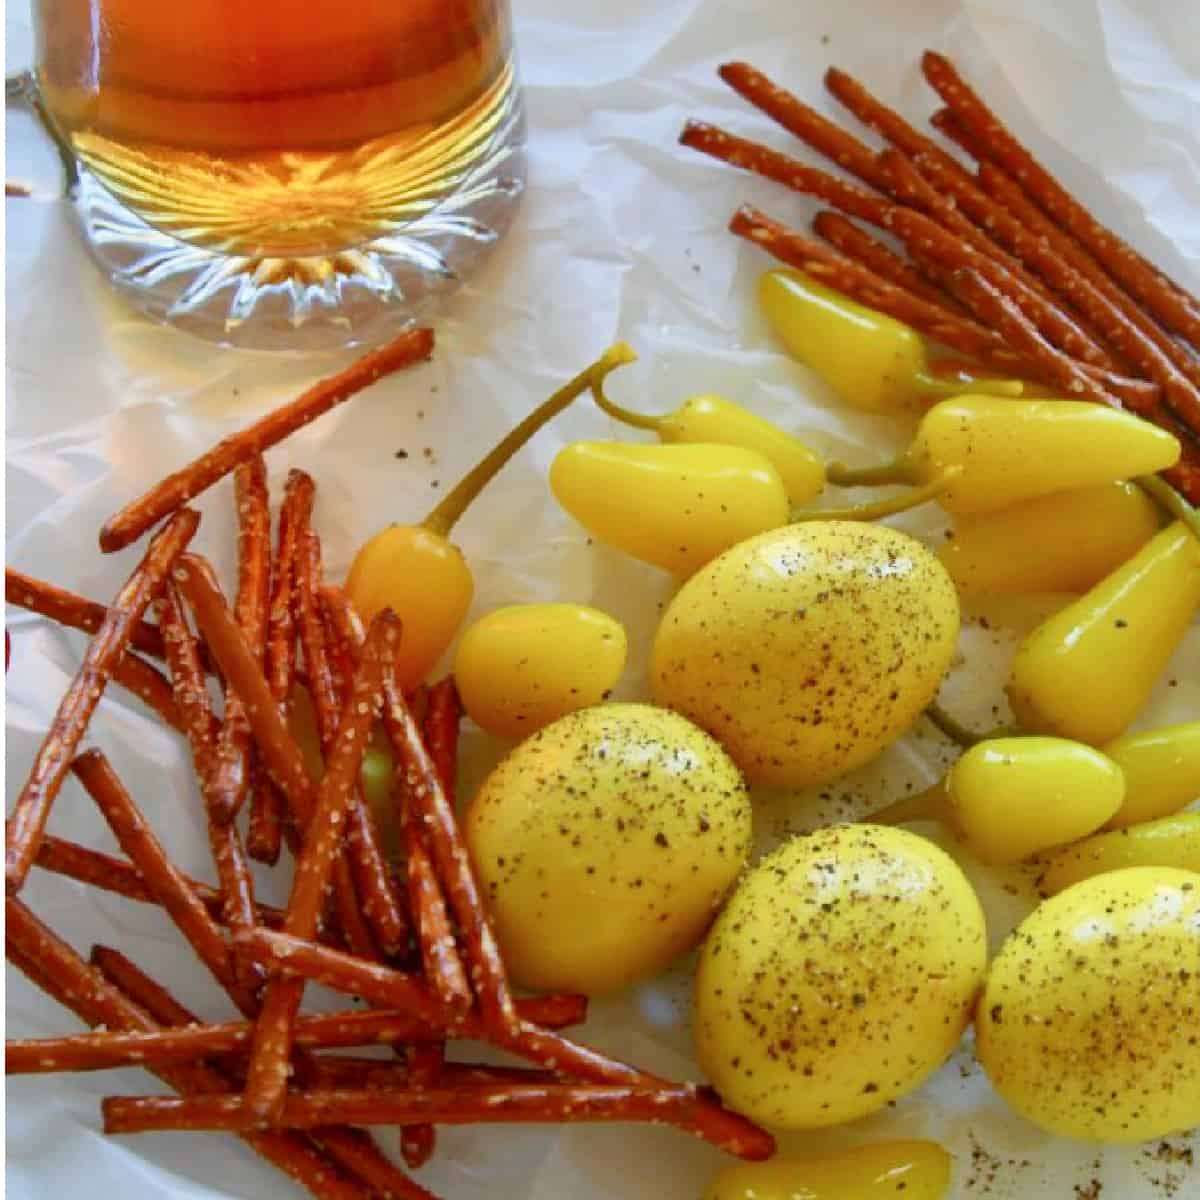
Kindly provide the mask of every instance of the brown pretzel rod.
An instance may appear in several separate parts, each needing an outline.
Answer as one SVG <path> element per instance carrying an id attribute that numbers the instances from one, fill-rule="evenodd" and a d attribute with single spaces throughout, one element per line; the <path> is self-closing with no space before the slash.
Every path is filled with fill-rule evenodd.
<path id="1" fill-rule="evenodd" d="M 6 1072 L 16 1074 L 104 1070 L 133 1065 L 166 1065 L 242 1053 L 250 1048 L 254 1026 L 249 1020 L 201 1025 L 169 1031 L 107 1031 L 47 1038 L 10 1040 L 6 1045 Z M 373 1045 L 397 1045 L 440 1040 L 448 1036 L 444 1025 L 421 1020 L 407 1009 L 373 1009 L 330 1014 L 301 1015 L 296 1022 L 295 1047 L 310 1050 L 348 1048 Z M 586 997 L 562 993 L 517 1000 L 518 1011 L 523 1019 L 544 1029 L 568 1027 L 586 1019 Z M 450 1036 L 476 1041 L 484 1035 L 477 1016 L 467 1014 L 450 1030 Z M 112 956 L 118 952 L 98 947 L 93 952 Z M 108 973 L 114 960 L 105 956 L 103 969 Z M 380 1065 L 395 1068 L 402 1064 L 384 1061 Z M 322 1058 L 313 1056 L 318 1068 Z"/>
<path id="2" fill-rule="evenodd" d="M 946 291 L 932 283 L 911 263 L 868 234 L 847 218 L 831 210 L 822 210 L 815 215 L 812 223 L 815 232 L 849 259 L 912 295 L 936 305 L 961 312 L 961 307 Z"/>
<path id="3" fill-rule="evenodd" d="M 914 187 L 932 192 L 935 186 L 953 195 L 956 206 L 1014 255 L 1083 316 L 1117 352 L 1134 364 L 1141 373 L 1161 386 L 1164 400 L 1187 426 L 1200 431 L 1200 393 L 1183 368 L 1193 369 L 1200 379 L 1200 364 L 1191 364 L 1186 353 L 1095 267 L 1095 273 L 1104 283 L 1099 285 L 1089 274 L 1077 269 L 1043 229 L 1036 232 L 972 184 L 958 186 L 959 174 L 947 170 L 935 159 L 916 159 L 915 167 L 892 152 L 889 170 L 905 176 Z M 1044 226 L 1054 230 L 1061 242 L 1067 240 L 1047 218 L 1041 217 Z M 928 181 L 917 183 L 916 168 L 928 175 Z"/>
<path id="4" fill-rule="evenodd" d="M 160 622 L 179 707 L 206 808 L 208 838 L 222 897 L 222 920 L 232 929 L 250 927 L 257 923 L 253 881 L 238 830 L 230 823 L 220 823 L 213 815 L 214 770 L 217 735 L 210 697 L 200 661 L 197 640 L 184 619 L 182 602 L 174 581 L 168 581 L 160 608 Z M 255 987 L 261 980 L 243 972 L 235 961 L 234 965 L 245 987 Z"/>
<path id="5" fill-rule="evenodd" d="M 1115 365 L 1112 358 L 1036 278 L 1030 275 L 1017 259 L 1007 254 L 987 234 L 979 230 L 959 211 L 954 202 L 934 189 L 906 156 L 892 147 L 879 154 L 881 167 L 893 182 L 894 194 L 911 207 L 896 206 L 889 210 L 885 227 L 901 239 L 910 250 L 914 241 L 943 261 L 948 253 L 955 259 L 954 270 L 968 265 L 1014 301 L 1045 337 L 1080 362 L 1109 369 Z"/>
<path id="6" fill-rule="evenodd" d="M 1031 357 L 1041 356 L 1046 374 L 1057 376 L 1056 385 L 1071 395 L 1118 407 L 1118 402 L 1068 358 L 1044 340 L 1011 302 L 977 274 L 965 270 L 956 279 L 959 292 L 978 314 L 1001 332 L 1007 341 Z M 1181 436 L 1182 461 L 1162 474 L 1192 503 L 1200 496 L 1200 447 Z M 1170 431 L 1170 423 L 1160 414 L 1159 424 Z"/>
<path id="7" fill-rule="evenodd" d="M 264 655 L 270 583 L 270 534 L 269 497 L 265 462 L 260 453 L 236 467 L 234 473 L 235 499 L 238 527 L 238 587 L 234 606 L 235 618 L 260 662 Z M 227 689 L 223 719 L 215 748 L 212 779 L 207 800 L 211 819 L 224 824 L 231 822 L 240 810 L 250 789 L 253 766 L 253 744 L 241 697 Z"/>
<path id="8" fill-rule="evenodd" d="M 708 123 L 689 120 L 679 138 L 680 143 L 730 164 L 779 182 L 800 193 L 812 196 L 844 212 L 881 226 L 890 203 L 886 199 L 755 141 L 739 137 Z"/>
<path id="9" fill-rule="evenodd" d="M 320 590 L 320 597 L 327 620 L 337 636 L 339 643 L 356 662 L 365 633 L 361 620 L 344 590 L 336 585 L 323 585 Z"/>
<path id="10" fill-rule="evenodd" d="M 1200 361 L 1194 358 L 1156 323 L 1104 270 L 1099 263 L 1029 200 L 1018 184 L 992 163 L 980 163 L 978 177 L 981 187 L 996 208 L 1008 217 L 1004 227 L 1054 251 L 1108 299 L 1124 318 L 1194 385 L 1200 384 Z M 1126 356 L 1138 362 L 1131 350 Z M 993 219 L 999 222 L 1000 216 L 993 212 Z"/>
<path id="11" fill-rule="evenodd" d="M 295 553 L 299 530 L 308 525 L 315 497 L 315 483 L 307 473 L 294 469 L 288 474 L 279 514 L 275 556 L 272 563 L 270 600 L 267 617 L 267 636 L 263 667 L 271 692 L 283 712 L 289 700 L 295 671 L 295 635 L 292 607 Z M 285 802 L 278 788 L 260 772 L 251 797 L 247 841 L 248 852 L 256 859 L 273 865 L 279 857 L 282 841 Z"/>
<path id="12" fill-rule="evenodd" d="M 359 780 L 362 759 L 383 701 L 383 681 L 393 668 L 401 631 L 399 621 L 389 609 L 377 615 L 368 631 L 361 660 L 347 695 L 317 795 L 293 882 L 284 928 L 289 935 L 308 939 L 316 933 L 339 850 L 342 828 Z M 268 984 L 254 1039 L 245 1092 L 247 1107 L 262 1120 L 277 1120 L 286 1093 L 294 1025 L 304 991 L 303 977 L 277 976 Z"/>
<path id="13" fill-rule="evenodd" d="M 311 1129 L 331 1122 L 380 1125 L 407 1124 L 424 1121 L 458 1125 L 501 1123 L 652 1122 L 690 1129 L 697 1102 L 696 1090 L 692 1086 L 654 1087 L 560 1084 L 526 1085 L 508 1083 L 486 1086 L 386 1092 L 375 1089 L 293 1092 L 288 1096 L 280 1117 L 282 1129 Z M 215 1095 L 184 1098 L 149 1096 L 104 1098 L 101 1107 L 106 1134 L 125 1134 L 172 1130 L 207 1130 L 244 1131 L 255 1126 L 256 1116 L 240 1096 Z"/>
<path id="14" fill-rule="evenodd" d="M 383 1155 L 370 1135 L 358 1129 L 331 1126 L 311 1130 L 310 1134 L 326 1152 L 350 1174 L 366 1182 L 378 1195 L 401 1197 L 407 1200 L 435 1200 L 429 1193 L 415 1184 Z M 200 1020 L 159 984 L 118 951 L 96 946 L 92 954 L 93 965 L 129 998 L 140 1005 L 159 1024 L 168 1028 L 195 1026 Z M 240 1064 L 228 1060 L 215 1065 L 235 1085 L 241 1074 Z M 312 1086 L 307 1060 L 304 1067 L 306 1085 Z"/>
<path id="15" fill-rule="evenodd" d="M 1015 373 L 1057 387 L 1056 381 L 1045 377 L 1042 366 L 1010 349 L 998 334 L 979 323 L 906 292 L 857 264 L 845 259 L 822 244 L 776 221 L 749 205 L 742 205 L 729 224 L 730 231 L 759 246 L 782 262 L 805 272 L 835 290 L 912 326 L 924 335 L 1003 372 Z M 1121 397 L 1132 410 L 1144 416 L 1158 410 L 1160 391 L 1152 382 L 1125 378 L 1083 366 L 1084 373 Z"/>
<path id="16" fill-rule="evenodd" d="M 5 573 L 5 602 L 46 617 L 62 625 L 95 635 L 109 612 L 104 605 L 7 566 Z M 131 647 L 155 658 L 163 659 L 163 646 L 160 631 L 145 620 L 136 622 L 130 629 L 129 643 Z"/>
<path id="17" fill-rule="evenodd" d="M 452 806 L 395 675 L 385 676 L 384 721 L 403 780 L 406 802 L 412 805 L 425 830 L 434 863 L 463 938 L 470 981 L 478 999 L 485 1027 L 496 1037 L 515 1033 L 517 1020 L 501 956 Z M 453 679 L 442 680 L 437 688 L 454 688 Z"/>
<path id="18" fill-rule="evenodd" d="M 341 372 L 317 383 L 295 400 L 275 410 L 248 427 L 225 438 L 183 468 L 171 474 L 109 519 L 100 532 L 100 549 L 106 553 L 118 550 L 134 541 L 168 515 L 211 486 L 241 463 L 268 449 L 386 375 L 428 359 L 435 344 L 432 331 L 422 328 L 405 332 L 386 345 L 363 356 Z"/>
<path id="19" fill-rule="evenodd" d="M 125 861 L 60 838 L 47 834 L 39 848 L 36 865 L 43 869 L 136 901 L 157 905 L 159 901 L 134 866 Z M 224 922 L 221 892 L 216 888 L 187 876 L 183 876 L 187 885 L 205 907 L 214 920 Z M 257 902 L 255 915 L 258 921 L 271 927 L 279 927 L 284 913 L 278 909 Z"/>
<path id="20" fill-rule="evenodd" d="M 1029 152 L 965 82 L 950 61 L 941 55 L 928 51 L 921 57 L 924 76 L 958 119 L 986 150 L 987 154 L 1019 182 L 1035 203 L 1093 254 L 1122 286 L 1152 313 L 1161 324 L 1184 337 L 1195 346 L 1200 346 L 1200 302 L 1164 275 L 1111 230 L 1095 219 Z"/>
<path id="21" fill-rule="evenodd" d="M 6 950 L 11 958 L 36 965 L 35 983 L 44 978 L 54 988 L 54 995 L 89 1025 L 115 1030 L 150 1032 L 157 1025 L 140 1006 L 134 1003 L 88 965 L 17 900 L 10 898 L 6 904 Z M 259 1154 L 321 1200 L 369 1200 L 369 1192 L 339 1173 L 330 1160 L 304 1139 L 285 1132 L 263 1131 L 243 1133 L 244 1140 Z M 220 1092 L 228 1087 L 224 1078 L 209 1066 L 194 1062 L 148 1068 L 181 1094 Z"/>
<path id="22" fill-rule="evenodd" d="M 226 990 L 242 1012 L 250 1016 L 258 1010 L 253 994 L 242 987 L 235 976 L 233 958 L 216 922 L 169 859 L 135 803 L 101 752 L 92 749 L 74 760 L 72 769 L 100 810 L 121 847 L 199 958 Z"/>
<path id="23" fill-rule="evenodd" d="M 403 1063 L 359 1056 L 326 1054 L 313 1056 L 313 1071 L 320 1088 L 347 1088 L 380 1087 L 394 1089 L 409 1086 L 409 1068 Z M 441 1064 L 442 1077 L 447 1084 L 455 1086 L 504 1083 L 540 1084 L 558 1082 L 553 1072 L 526 1067 L 498 1066 L 492 1064 L 449 1061 Z"/>
<path id="24" fill-rule="evenodd" d="M 443 1082 L 442 1066 L 444 1055 L 444 1043 L 430 1043 L 415 1044 L 407 1049 L 409 1075 L 408 1086 L 420 1089 L 435 1087 Z M 421 1123 L 402 1126 L 400 1133 L 400 1152 L 405 1164 L 412 1169 L 417 1169 L 427 1163 L 436 1149 L 436 1131 L 432 1124 Z M 364 1082 L 353 1086 L 371 1086 Z"/>
<path id="25" fill-rule="evenodd" d="M 182 510 L 154 537 L 142 560 L 121 589 L 88 646 L 79 669 L 63 697 L 9 817 L 6 832 L 6 885 L 9 895 L 19 891 L 34 860 L 51 807 L 93 713 L 136 627 L 178 556 L 195 533 L 200 517 L 192 510 Z"/>
<path id="26" fill-rule="evenodd" d="M 345 846 L 362 912 L 381 951 L 387 957 L 399 957 L 408 947 L 408 926 L 398 901 L 374 819 L 365 801 L 360 783 L 355 787 L 346 811 Z M 326 644 L 326 633 L 318 595 L 322 570 L 320 543 L 314 531 L 305 529 L 298 551 L 300 636 L 309 678 L 309 694 L 312 699 L 322 754 L 327 757 L 332 753 L 342 704 L 339 689 L 334 679 Z"/>
<path id="27" fill-rule="evenodd" d="M 746 62 L 729 62 L 717 69 L 721 79 L 757 108 L 809 146 L 876 190 L 886 191 L 888 184 L 878 168 L 873 150 Z"/>

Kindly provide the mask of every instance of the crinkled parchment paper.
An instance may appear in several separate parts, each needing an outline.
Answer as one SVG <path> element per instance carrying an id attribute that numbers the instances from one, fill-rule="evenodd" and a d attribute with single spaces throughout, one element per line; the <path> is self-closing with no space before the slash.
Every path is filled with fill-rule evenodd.
<path id="1" fill-rule="evenodd" d="M 751 60 L 823 108 L 821 73 L 840 63 L 918 120 L 936 107 L 915 65 L 924 46 L 946 50 L 1077 193 L 1173 274 L 1200 284 L 1200 7 L 1177 0 L 935 1 L 612 0 L 517 0 L 517 29 L 531 125 L 531 185 L 513 234 L 437 318 L 438 351 L 431 365 L 383 383 L 268 456 L 274 485 L 295 464 L 320 481 L 317 517 L 333 575 L 343 572 L 357 543 L 391 519 L 417 519 L 474 458 L 543 395 L 618 336 L 634 343 L 642 361 L 612 381 L 613 395 L 648 408 L 667 408 L 695 390 L 721 390 L 802 433 L 821 449 L 864 462 L 899 448 L 911 430 L 892 420 L 851 414 L 773 345 L 751 305 L 751 284 L 766 260 L 723 230 L 736 203 L 751 199 L 782 219 L 803 219 L 808 202 L 677 147 L 675 138 L 687 115 L 704 116 L 785 147 L 789 140 L 719 83 L 714 67 L 733 55 Z M 141 321 L 109 294 L 77 245 L 57 189 L 54 160 L 23 113 L 9 117 L 8 178 L 34 184 L 34 198 L 8 201 L 7 553 L 10 563 L 103 599 L 113 593 L 138 552 L 102 558 L 95 546 L 100 520 L 169 468 L 343 361 L 344 355 L 304 360 L 219 350 Z M 15 1200 L 81 1194 L 141 1198 L 288 1195 L 289 1185 L 233 1140 L 186 1134 L 106 1140 L 98 1133 L 100 1096 L 156 1089 L 144 1074 L 131 1072 L 11 1080 L 8 1090 L 8 1185 Z M 1200 1196 L 1200 1177 L 1141 1148 L 1109 1150 L 1052 1140 L 1004 1109 L 965 1047 L 937 1077 L 895 1107 L 857 1125 L 783 1141 L 792 1152 L 891 1136 L 935 1136 L 956 1154 L 954 1196 L 1039 1197 L 1111 1197 Z M 583 402 L 525 451 L 460 526 L 459 537 L 478 577 L 477 614 L 503 603 L 558 597 L 597 603 L 628 624 L 632 652 L 623 695 L 642 695 L 646 647 L 670 580 L 588 540 L 549 498 L 545 469 L 564 441 L 619 433 Z M 636 1127 L 554 1129 L 446 1129 L 423 1182 L 453 1198 L 696 1198 L 721 1156 L 674 1132 Z M 210 874 L 197 800 L 181 743 L 115 690 L 101 705 L 89 738 L 111 754 L 178 861 L 197 875 Z M 97 941 L 119 944 L 209 1017 L 228 1011 L 158 912 L 35 873 L 26 892 L 31 905 L 83 950 Z M 7 792 L 13 794 L 79 654 L 80 637 L 12 613 L 13 665 L 7 680 Z M 585 1035 L 601 1046 L 669 1076 L 691 1074 L 685 964 L 672 976 L 595 1007 Z M 821 796 L 762 797 L 761 843 L 836 816 L 859 816 L 905 785 L 934 779 L 945 747 L 923 734 Z M 1014 634 L 1035 615 L 1032 606 L 1012 605 L 968 626 L 946 701 L 981 728 L 991 721 Z M 1145 720 L 1179 719 L 1200 712 L 1200 637 L 1193 635 L 1177 657 Z M 1017 872 L 1003 879 L 966 865 L 984 893 L 995 943 L 1028 908 L 1029 882 Z M 8 1030 L 43 1036 L 77 1024 L 9 972 Z M 109 838 L 75 786 L 67 784 L 52 815 L 51 829 L 105 848 Z M 205 499 L 201 547 L 231 569 L 231 503 L 228 483 Z M 464 796 L 504 748 L 472 732 L 466 738 Z M 29 36 L 24 4 L 9 12 L 9 69 L 27 63 Z M 263 895 L 281 900 L 281 874 L 263 873 Z M 907 526 L 937 538 L 934 519 Z"/>

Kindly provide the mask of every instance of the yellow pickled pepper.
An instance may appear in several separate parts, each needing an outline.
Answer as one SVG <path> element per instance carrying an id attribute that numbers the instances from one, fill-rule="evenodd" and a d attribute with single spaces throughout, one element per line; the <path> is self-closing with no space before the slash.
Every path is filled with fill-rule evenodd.
<path id="1" fill-rule="evenodd" d="M 768 271 L 759 282 L 758 299 L 767 320 L 790 354 L 817 372 L 849 405 L 871 412 L 902 412 L 916 409 L 935 399 L 968 391 L 1013 397 L 1022 395 L 1022 382 L 961 376 L 957 379 L 936 377 L 928 371 L 924 340 L 913 329 L 890 317 L 859 304 L 790 268 Z"/>
<path id="2" fill-rule="evenodd" d="M 600 385 L 592 389 L 596 403 L 611 417 L 632 427 L 654 431 L 663 443 L 704 443 L 734 445 L 760 453 L 774 465 L 784 484 L 790 502 L 794 505 L 806 503 L 822 491 L 825 483 L 824 466 L 821 458 L 799 439 L 771 422 L 729 399 L 713 393 L 700 394 L 689 398 L 673 412 L 660 416 L 651 416 L 634 412 L 616 404 L 608 398 Z"/>
<path id="3" fill-rule="evenodd" d="M 1064 848 L 1049 858 L 1038 882 L 1039 890 L 1045 895 L 1054 895 L 1083 880 L 1104 873 L 1129 867 L 1170 867 L 1200 873 L 1200 813 L 1187 812 L 1098 834 Z"/>
<path id="4" fill-rule="evenodd" d="M 617 343 L 528 415 L 447 494 L 419 525 L 391 524 L 364 543 L 352 563 L 345 588 L 363 620 L 369 622 L 382 608 L 390 608 L 402 619 L 404 631 L 399 654 L 399 672 L 406 690 L 419 684 L 454 639 L 474 596 L 474 578 L 460 549 L 449 538 L 452 528 L 481 490 L 535 432 L 613 369 L 636 360 L 636 355 L 626 343 Z"/>
<path id="5" fill-rule="evenodd" d="M 1101 746 L 1118 737 L 1135 720 L 1200 605 L 1200 543 L 1182 522 L 1175 522 L 1159 533 L 1132 558 L 1073 603 L 1047 620 L 1026 638 L 1014 659 L 1006 692 L 1020 727 Z"/>
<path id="6" fill-rule="evenodd" d="M 1181 451 L 1176 437 L 1133 415 L 1088 402 L 1072 400 L 1010 400 L 971 394 L 939 402 L 923 416 L 913 444 L 900 460 L 876 467 L 852 468 L 830 463 L 826 477 L 840 486 L 868 486 L 893 483 L 936 484 L 939 479 L 948 480 L 938 499 L 943 508 L 957 516 L 992 512 L 1042 496 L 1152 474 L 1176 464 Z"/>
<path id="7" fill-rule="evenodd" d="M 1160 530 L 1162 523 L 1159 507 L 1135 484 L 1119 481 L 1086 488 L 1049 494 L 1000 510 L 958 520 L 951 537 L 937 552 L 963 597 L 1085 591 L 1126 561 Z"/>
<path id="8" fill-rule="evenodd" d="M 1200 798 L 1200 719 L 1124 735 L 1104 747 L 1104 752 L 1121 767 L 1126 781 L 1126 795 L 1121 808 L 1107 824 L 1107 828 L 1120 828 L 1174 814 Z"/>
<path id="9" fill-rule="evenodd" d="M 776 1159 L 766 1163 L 736 1164 L 724 1169 L 711 1181 L 704 1200 L 882 1200 L 903 1196 L 904 1200 L 942 1200 L 949 1186 L 952 1162 L 949 1154 L 935 1142 L 913 1140 L 870 1144 L 843 1151 L 801 1159 Z"/>
<path id="10" fill-rule="evenodd" d="M 901 800 L 869 818 L 872 823 L 895 824 L 913 820 L 932 819 L 949 823 L 975 858 L 992 865 L 1012 864 L 1087 835 L 1100 828 L 1119 809 L 1124 793 L 1124 780 L 1119 767 L 1103 753 L 1077 742 L 1051 737 L 998 737 L 982 740 L 964 752 L 941 783 L 921 794 Z"/>
<path id="11" fill-rule="evenodd" d="M 788 522 L 789 501 L 778 471 L 764 455 L 738 446 L 699 443 L 643 444 L 580 442 L 567 446 L 557 455 L 550 469 L 550 487 L 562 507 L 599 539 L 639 559 L 680 574 L 690 574 L 735 543 Z"/>

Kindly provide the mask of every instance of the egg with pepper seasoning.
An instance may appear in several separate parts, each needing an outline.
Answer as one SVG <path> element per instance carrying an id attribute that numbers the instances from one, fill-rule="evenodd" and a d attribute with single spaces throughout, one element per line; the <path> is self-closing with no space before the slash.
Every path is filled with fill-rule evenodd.
<path id="1" fill-rule="evenodd" d="M 621 703 L 586 708 L 558 719 L 518 745 L 490 774 L 465 815 L 464 831 L 509 972 L 516 982 L 528 988 L 603 994 L 660 971 L 698 942 L 747 860 L 751 838 L 751 808 L 741 773 L 715 740 L 680 715 L 648 705 Z"/>
<path id="2" fill-rule="evenodd" d="M 928 841 L 904 830 L 864 824 L 831 827 L 792 839 L 745 876 L 705 940 L 694 984 L 694 1034 L 698 1060 L 727 1105 L 766 1125 L 789 1129 L 809 1129 L 859 1119 L 914 1089 L 951 1055 L 968 1023 L 986 972 L 986 935 L 983 911 L 967 879 L 949 856 Z"/>

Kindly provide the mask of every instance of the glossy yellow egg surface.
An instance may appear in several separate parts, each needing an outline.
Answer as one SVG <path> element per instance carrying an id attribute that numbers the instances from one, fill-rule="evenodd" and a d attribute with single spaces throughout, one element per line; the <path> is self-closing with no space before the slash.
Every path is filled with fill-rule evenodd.
<path id="1" fill-rule="evenodd" d="M 746 861 L 751 839 L 751 809 L 739 771 L 713 739 L 678 714 L 641 704 L 608 704 L 568 714 L 522 742 L 490 774 L 467 812 L 464 831 L 511 975 L 517 983 L 530 988 L 604 993 L 661 970 L 699 940 Z"/>
<path id="2" fill-rule="evenodd" d="M 995 1088 L 1013 1108 L 1047 1131 L 1065 1137 L 1104 1142 L 1137 1142 L 1164 1136 L 1200 1125 L 1200 1039 L 1196 1035 L 1200 1013 L 1200 874 L 1164 868 L 1137 867 L 1105 874 L 1080 882 L 1041 904 L 1008 938 L 992 964 L 976 1016 L 977 1054 Z"/>
<path id="3" fill-rule="evenodd" d="M 832 827 L 792 839 L 745 876 L 705 940 L 694 983 L 694 1035 L 699 1064 L 729 1106 L 769 1126 L 803 1130 L 854 1120 L 913 1090 L 951 1054 L 966 1026 L 986 969 L 986 933 L 979 901 L 957 864 L 936 845 L 904 830 L 864 824 Z"/>
<path id="4" fill-rule="evenodd" d="M 754 785 L 794 789 L 826 781 L 868 761 L 909 728 L 935 693 L 953 655 L 959 628 L 958 600 L 952 582 L 934 555 L 916 540 L 889 527 L 846 521 L 810 521 L 768 532 L 733 547 L 687 581 L 667 607 L 656 635 L 650 665 L 654 699 L 687 715 L 720 740 Z"/>

